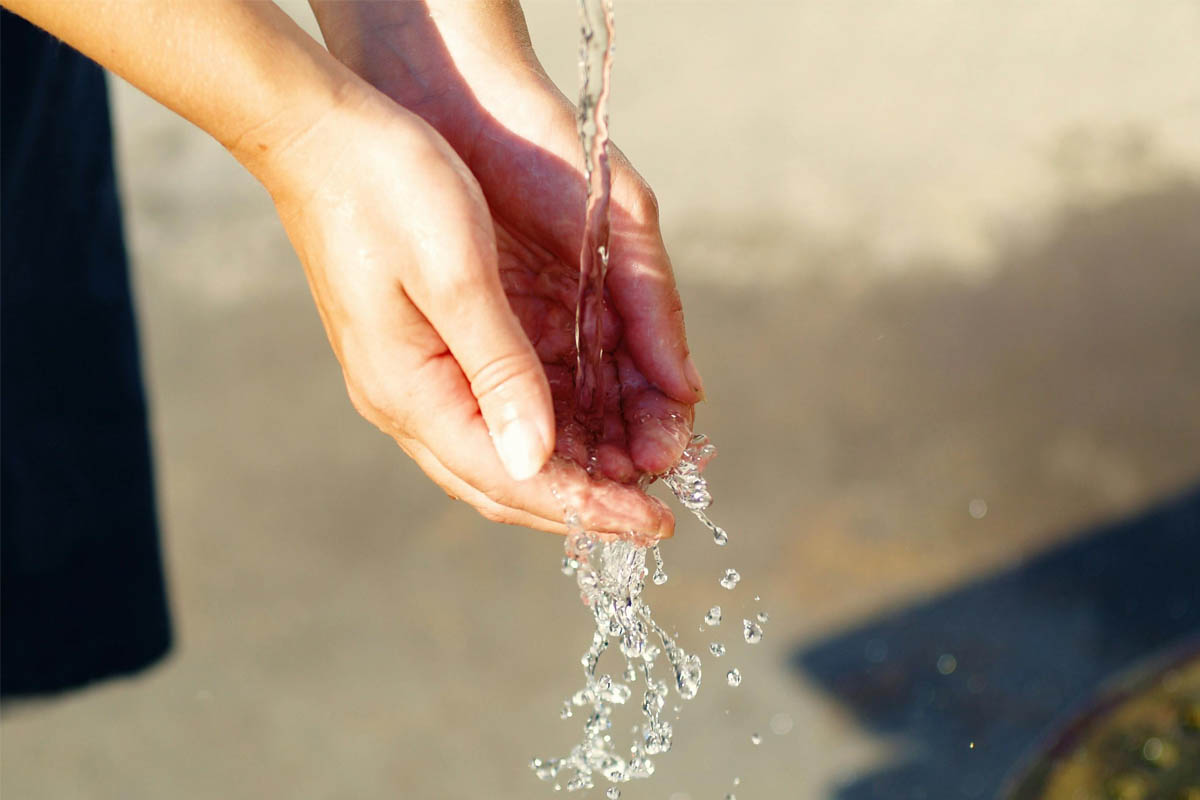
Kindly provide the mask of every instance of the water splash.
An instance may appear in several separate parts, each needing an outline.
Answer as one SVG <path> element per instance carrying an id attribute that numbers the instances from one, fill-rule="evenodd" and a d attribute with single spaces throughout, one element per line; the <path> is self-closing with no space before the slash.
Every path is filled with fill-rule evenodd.
<path id="1" fill-rule="evenodd" d="M 704 467 L 716 454 L 716 449 L 703 434 L 694 434 L 691 439 L 680 460 L 669 472 L 661 477 L 663 482 L 684 507 L 690 511 L 712 533 L 714 542 L 719 546 L 725 546 L 728 542 L 728 535 L 725 530 L 710 519 L 706 513 L 713 501 L 707 482 L 701 473 Z"/>
<path id="2" fill-rule="evenodd" d="M 673 672 L 673 688 L 681 699 L 690 700 L 698 693 L 702 678 L 700 658 L 683 650 L 669 633 L 654 620 L 650 607 L 641 597 L 645 587 L 647 549 L 625 539 L 603 537 L 584 531 L 572 515 L 574 525 L 567 538 L 567 559 L 576 566 L 575 577 L 582 599 L 592 612 L 595 625 L 591 644 L 581 659 L 586 684 L 567 701 L 584 712 L 583 738 L 565 758 L 535 759 L 530 764 L 541 779 L 552 782 L 565 773 L 570 775 L 565 785 L 568 791 L 594 787 L 596 772 L 613 784 L 651 776 L 655 769 L 652 757 L 669 751 L 673 741 L 672 726 L 660 717 L 670 688 L 656 673 L 658 657 L 664 653 Z M 635 686 L 598 671 L 600 660 L 614 642 L 625 661 L 624 679 L 640 677 L 642 683 L 641 724 L 635 728 L 639 734 L 625 752 L 619 751 L 611 733 L 614 708 L 632 698 Z"/>
<path id="3" fill-rule="evenodd" d="M 552 783 L 569 774 L 565 787 L 568 791 L 594 788 L 596 772 L 613 784 L 651 776 L 655 768 L 653 757 L 670 751 L 674 733 L 671 724 L 660 717 L 671 687 L 656 671 L 659 656 L 665 654 L 672 673 L 674 692 L 685 701 L 695 698 L 703 681 L 700 657 L 685 651 L 653 617 L 651 608 L 643 598 L 649 568 L 646 563 L 648 551 L 654 555 L 655 575 L 665 570 L 658 545 L 642 546 L 636 534 L 627 539 L 590 533 L 582 528 L 578 514 L 568 509 L 564 514 L 569 530 L 565 543 L 564 570 L 575 577 L 582 601 L 591 611 L 595 625 L 591 643 L 581 659 L 585 685 L 568 699 L 561 714 L 565 720 L 581 714 L 584 720 L 582 740 L 563 758 L 533 759 L 530 765 L 539 778 Z M 634 694 L 634 682 L 642 683 L 641 723 L 633 728 L 638 733 L 626 751 L 619 751 L 611 731 L 615 707 L 626 704 Z M 625 662 L 620 681 L 599 670 L 600 658 L 615 645 Z M 698 436 L 680 461 L 686 471 L 699 460 L 699 448 L 710 448 L 703 458 L 710 459 L 714 452 L 704 436 Z M 722 611 L 715 605 L 706 617 L 710 625 L 720 624 Z M 682 482 L 670 483 L 664 480 L 673 492 Z"/>

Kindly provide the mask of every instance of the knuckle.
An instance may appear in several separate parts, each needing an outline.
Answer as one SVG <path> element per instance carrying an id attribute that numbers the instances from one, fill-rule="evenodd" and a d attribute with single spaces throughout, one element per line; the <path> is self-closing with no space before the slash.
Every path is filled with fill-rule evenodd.
<path id="1" fill-rule="evenodd" d="M 373 393 L 354 381 L 348 379 L 345 384 L 349 398 L 354 409 L 361 416 L 374 423 L 381 413 Z"/>
<path id="2" fill-rule="evenodd" d="M 510 352 L 500 354 L 485 361 L 468 376 L 473 394 L 481 401 L 493 397 L 502 397 L 510 392 L 510 388 L 517 382 L 536 375 L 541 366 L 531 352 Z"/>
<path id="3" fill-rule="evenodd" d="M 636 219 L 644 223 L 658 224 L 660 217 L 660 205 L 657 196 L 651 187 L 643 181 L 638 181 L 633 196 L 631 212 Z"/>
<path id="4" fill-rule="evenodd" d="M 378 381 L 361 382 L 347 378 L 346 383 L 347 392 L 354 409 L 365 419 L 387 433 L 394 436 L 409 430 L 411 419 L 402 400 L 402 394 L 393 387 Z"/>

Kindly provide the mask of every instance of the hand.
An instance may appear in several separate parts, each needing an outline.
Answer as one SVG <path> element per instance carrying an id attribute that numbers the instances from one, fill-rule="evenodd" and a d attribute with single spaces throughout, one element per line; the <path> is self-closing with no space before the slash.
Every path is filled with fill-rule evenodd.
<path id="1" fill-rule="evenodd" d="M 670 530 L 670 513 L 634 487 L 613 482 L 590 483 L 577 465 L 544 470 L 534 479 L 517 481 L 541 468 L 555 441 L 555 416 L 547 372 L 530 342 L 531 333 L 545 350 L 560 330 L 558 316 L 537 306 L 562 300 L 539 240 L 499 235 L 476 179 L 437 131 L 363 82 L 307 35 L 274 4 L 232 0 L 176 4 L 167 14 L 156 4 L 101 2 L 83 4 L 4 0 L 5 5 L 97 60 L 210 133 L 269 189 L 305 268 L 329 338 L 342 365 L 351 398 L 362 413 L 395 438 L 439 484 L 494 519 L 562 532 L 563 505 L 551 490 L 554 485 L 591 530 L 661 534 Z M 524 286 L 523 314 L 534 315 L 527 332 L 512 312 L 500 275 L 512 286 Z M 629 461 L 603 450 L 602 466 L 610 473 L 629 478 Z M 630 380 L 624 407 L 632 408 L 652 394 Z M 663 461 L 633 447 L 641 470 Z"/>
<path id="2" fill-rule="evenodd" d="M 455 4 L 435 23 L 420 3 L 347 3 L 313 4 L 330 50 L 388 96 L 425 118 L 444 135 L 476 177 L 487 200 L 498 247 L 501 283 L 546 372 L 555 402 L 558 453 L 574 464 L 586 464 L 588 435 L 575 420 L 573 381 L 575 357 L 573 330 L 585 189 L 573 107 L 554 87 L 534 58 L 513 5 Z M 688 355 L 680 303 L 659 229 L 656 203 L 648 187 L 615 148 L 612 154 L 614 193 L 610 268 L 606 291 L 611 311 L 605 322 L 605 368 L 611 389 L 597 449 L 599 474 L 624 484 L 644 473 L 661 473 L 677 460 L 690 435 L 694 403 L 703 397 L 700 379 Z M 530 484 L 556 483 L 578 507 L 582 497 L 615 488 L 588 482 L 582 470 L 566 468 L 561 461 Z M 673 520 L 661 505 L 647 497 L 645 514 L 660 516 L 659 534 L 669 533 Z M 590 515 L 601 530 L 625 530 L 623 524 Z"/>
<path id="3" fill-rule="evenodd" d="M 511 476 L 536 472 L 550 453 L 556 434 L 550 387 L 569 379 L 557 364 L 544 366 L 538 352 L 562 356 L 569 347 L 570 316 L 564 305 L 571 278 L 542 251 L 496 227 L 475 179 L 452 149 L 425 123 L 373 91 L 353 98 L 272 156 L 271 166 L 260 170 L 300 259 L 356 409 L 394 439 L 450 495 L 468 501 L 489 519 L 564 533 L 562 502 L 551 491 L 556 480 L 590 529 L 663 535 L 671 530 L 670 512 L 632 485 L 588 482 L 577 467 L 550 469 L 521 482 Z M 627 391 L 634 404 L 652 389 L 634 387 L 630 378 Z M 526 323 L 525 329 L 511 309 L 500 276 L 504 276 L 515 307 Z M 631 478 L 632 466 L 618 462 L 620 478 Z"/>

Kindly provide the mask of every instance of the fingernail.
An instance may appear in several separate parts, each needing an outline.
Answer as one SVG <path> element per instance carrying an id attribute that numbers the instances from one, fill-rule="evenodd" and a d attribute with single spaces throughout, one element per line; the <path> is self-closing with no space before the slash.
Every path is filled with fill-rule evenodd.
<path id="1" fill-rule="evenodd" d="M 702 401 L 705 397 L 703 382 L 696 366 L 690 354 L 685 360 L 684 365 L 684 374 L 689 384 L 697 393 Z"/>
<path id="2" fill-rule="evenodd" d="M 506 424 L 494 439 L 497 451 L 507 471 L 513 479 L 520 481 L 530 478 L 540 470 L 546 459 L 546 447 L 536 427 L 528 421 L 518 418 Z"/>

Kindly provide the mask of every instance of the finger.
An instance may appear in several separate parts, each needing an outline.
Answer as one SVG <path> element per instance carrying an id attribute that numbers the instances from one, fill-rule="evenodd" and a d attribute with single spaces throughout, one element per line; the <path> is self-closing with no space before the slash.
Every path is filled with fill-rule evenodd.
<path id="1" fill-rule="evenodd" d="M 629 447 L 626 424 L 622 410 L 622 390 L 616 362 L 612 357 L 606 357 L 601 366 L 604 377 L 604 384 L 607 388 L 605 402 L 603 432 L 601 440 L 596 447 L 596 460 L 603 475 L 617 482 L 628 483 L 637 479 L 638 472 L 629 454 Z"/>
<path id="2" fill-rule="evenodd" d="M 614 305 L 624 324 L 626 344 L 639 370 L 659 389 L 679 402 L 694 404 L 704 398 L 703 383 L 687 345 L 682 306 L 675 282 L 672 266 L 659 230 L 657 206 L 649 189 L 631 169 L 618 163 L 614 170 L 614 191 L 621 190 L 615 199 L 612 226 L 611 257 L 607 285 Z"/>
<path id="3" fill-rule="evenodd" d="M 555 447 L 556 455 L 580 465 L 594 465 L 599 474 L 619 483 L 633 483 L 639 475 L 628 454 L 625 425 L 621 410 L 621 395 L 615 363 L 611 358 L 605 358 L 600 365 L 606 390 L 603 424 L 600 441 L 596 443 L 594 434 L 575 418 L 576 409 L 574 371 L 561 365 L 545 365 L 546 372 L 554 399 L 558 428 Z"/>
<path id="4" fill-rule="evenodd" d="M 580 465 L 562 458 L 555 458 L 530 480 L 517 481 L 507 474 L 490 442 L 489 433 L 480 414 L 473 409 L 465 378 L 449 356 L 429 362 L 419 376 L 409 400 L 410 414 L 406 436 L 419 439 L 451 474 L 501 506 L 522 510 L 549 520 L 564 519 L 564 506 L 578 512 L 586 529 L 621 534 L 633 531 L 664 538 L 673 532 L 674 519 L 668 508 L 633 485 L 618 484 L 610 480 L 592 480 Z"/>
<path id="5" fill-rule="evenodd" d="M 561 519 L 548 518 L 526 510 L 500 504 L 463 480 L 446 468 L 428 448 L 415 439 L 399 442 L 402 448 L 428 476 L 453 498 L 461 500 L 474 507 L 481 515 L 492 521 L 522 526 L 541 531 L 563 535 L 567 534 L 568 528 Z"/>
<path id="6" fill-rule="evenodd" d="M 541 363 L 507 300 L 498 276 L 494 241 L 477 235 L 474 240 L 438 243 L 437 264 L 425 267 L 406 286 L 414 302 L 442 338 L 467 379 L 491 438 L 491 442 L 510 477 L 520 481 L 535 475 L 551 454 L 554 441 L 554 416 L 549 387 Z"/>
<path id="7" fill-rule="evenodd" d="M 630 355 L 618 353 L 618 366 L 622 391 L 622 411 L 625 417 L 630 454 L 636 468 L 651 474 L 661 474 L 677 462 L 690 439 L 694 414 L 693 407 L 668 397 L 649 384 L 636 367 Z"/>
<path id="8" fill-rule="evenodd" d="M 447 469 L 427 447 L 415 440 L 400 441 L 401 448 L 452 498 L 462 500 L 474 507 L 482 516 L 491 521 L 526 527 L 563 536 L 570 531 L 568 527 L 560 518 L 548 518 L 523 509 L 501 504 L 481 492 Z M 652 540 L 672 537 L 673 533 L 673 524 L 653 530 L 637 530 L 638 535 Z M 628 535 L 630 530 L 609 530 L 602 526 L 589 525 L 587 519 L 581 516 L 580 521 L 586 529 L 605 534 Z M 660 514 L 665 513 L 669 517 L 669 511 L 659 498 L 646 496 Z"/>

